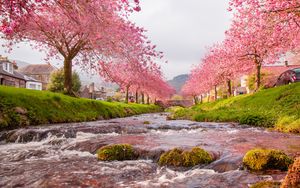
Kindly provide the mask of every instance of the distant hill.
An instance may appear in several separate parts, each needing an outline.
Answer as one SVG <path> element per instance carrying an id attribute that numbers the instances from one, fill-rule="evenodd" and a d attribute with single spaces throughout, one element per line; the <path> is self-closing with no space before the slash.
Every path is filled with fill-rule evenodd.
<path id="1" fill-rule="evenodd" d="M 17 60 L 13 60 L 16 62 L 19 69 L 27 66 L 31 64 L 30 63 L 23 61 Z"/>
<path id="2" fill-rule="evenodd" d="M 176 92 L 179 93 L 180 93 L 181 89 L 188 79 L 189 75 L 187 74 L 183 74 L 178 76 L 177 76 L 173 78 L 174 79 L 168 81 L 169 84 L 175 89 L 176 89 Z"/>

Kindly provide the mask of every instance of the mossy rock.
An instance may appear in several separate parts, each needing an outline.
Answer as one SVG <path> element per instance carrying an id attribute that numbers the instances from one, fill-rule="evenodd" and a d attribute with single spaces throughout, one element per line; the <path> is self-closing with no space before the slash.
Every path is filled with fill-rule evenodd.
<path id="1" fill-rule="evenodd" d="M 213 160 L 210 154 L 204 150 L 198 147 L 194 147 L 191 151 L 185 151 L 181 149 L 177 148 L 173 149 L 162 154 L 159 160 L 159 165 L 164 166 L 183 167 L 192 167 L 201 164 L 207 164 L 213 161 Z"/>
<path id="2" fill-rule="evenodd" d="M 111 145 L 105 146 L 101 148 L 97 151 L 98 159 L 98 160 L 105 161 L 113 161 L 118 160 L 116 161 L 132 160 L 136 159 L 136 156 L 134 150 L 132 146 L 128 144 L 117 144 L 115 145 Z"/>
<path id="3" fill-rule="evenodd" d="M 252 171 L 261 171 L 274 169 L 285 171 L 287 170 L 289 165 L 294 161 L 283 152 L 278 150 L 268 149 L 254 149 L 247 152 L 243 159 L 243 163 L 246 168 Z"/>
<path id="4" fill-rule="evenodd" d="M 280 182 L 274 182 L 267 181 L 263 182 L 260 182 L 255 184 L 250 187 L 251 188 L 280 188 Z"/>
<path id="5" fill-rule="evenodd" d="M 147 125 L 151 124 L 150 121 L 144 121 L 143 124 Z"/>
<path id="6" fill-rule="evenodd" d="M 288 173 L 283 182 L 281 186 L 281 188 L 299 188 L 300 186 L 300 157 L 299 157 L 297 158 L 296 158 L 293 164 L 294 165 L 291 165 L 288 171 Z"/>

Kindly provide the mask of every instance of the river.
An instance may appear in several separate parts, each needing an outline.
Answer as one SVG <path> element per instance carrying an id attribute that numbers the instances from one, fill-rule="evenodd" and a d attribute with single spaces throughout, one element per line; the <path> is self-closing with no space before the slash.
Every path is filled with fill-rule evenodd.
<path id="1" fill-rule="evenodd" d="M 248 187 L 252 184 L 262 180 L 281 180 L 286 174 L 285 172 L 271 171 L 264 173 L 250 173 L 242 169 L 242 157 L 249 150 L 257 147 L 279 149 L 284 151 L 291 156 L 300 156 L 300 136 L 268 131 L 264 129 L 238 125 L 234 123 L 204 123 L 181 120 L 166 121 L 166 114 L 147 114 L 131 117 L 93 122 L 38 126 L 0 132 L 0 187 L 55 187 L 59 188 L 72 187 L 196 187 L 211 188 Z M 177 147 L 188 149 L 194 146 L 198 146 L 210 152 L 216 159 L 212 164 L 199 166 L 189 169 L 172 169 L 158 166 L 156 162 L 163 151 Z M 116 143 L 125 143 L 132 144 L 140 154 L 140 160 L 117 162 L 102 162 L 97 160 L 96 150 L 103 146 Z"/>

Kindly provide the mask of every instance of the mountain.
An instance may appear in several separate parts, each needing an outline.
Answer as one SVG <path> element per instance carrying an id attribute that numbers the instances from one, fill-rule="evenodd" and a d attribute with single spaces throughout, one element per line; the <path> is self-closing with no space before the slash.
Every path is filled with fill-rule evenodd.
<path id="1" fill-rule="evenodd" d="M 181 89 L 188 79 L 189 75 L 187 74 L 181 74 L 183 75 L 179 75 L 175 77 L 171 80 L 168 81 L 169 84 L 175 89 L 176 89 L 176 92 L 179 93 L 180 93 Z"/>
<path id="2" fill-rule="evenodd" d="M 16 62 L 19 69 L 27 66 L 31 64 L 30 63 L 23 61 L 17 60 L 13 60 Z"/>

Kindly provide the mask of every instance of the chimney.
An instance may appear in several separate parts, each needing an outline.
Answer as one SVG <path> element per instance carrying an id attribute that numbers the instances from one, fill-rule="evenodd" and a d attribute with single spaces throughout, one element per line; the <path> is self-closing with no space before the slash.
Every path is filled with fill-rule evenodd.
<path id="1" fill-rule="evenodd" d="M 286 61 L 284 62 L 286 67 L 288 67 L 289 66 L 288 61 Z"/>

